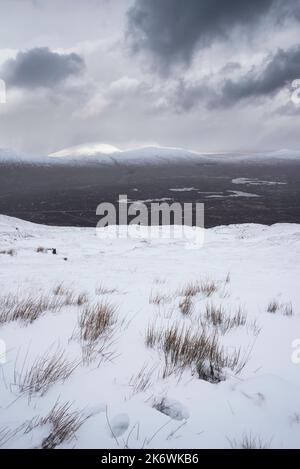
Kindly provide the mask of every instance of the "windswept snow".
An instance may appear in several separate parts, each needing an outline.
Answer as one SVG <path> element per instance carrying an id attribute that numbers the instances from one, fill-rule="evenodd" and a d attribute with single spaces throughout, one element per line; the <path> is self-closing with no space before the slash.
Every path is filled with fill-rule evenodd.
<path id="1" fill-rule="evenodd" d="M 80 424 L 69 440 L 56 441 L 58 448 L 229 448 L 231 443 L 238 446 L 246 434 L 259 439 L 272 448 L 300 448 L 300 365 L 297 361 L 297 341 L 300 337 L 300 304 L 299 289 L 300 267 L 300 225 L 293 224 L 221 226 L 206 230 L 203 248 L 186 250 L 184 240 L 150 239 L 98 239 L 95 229 L 45 227 L 0 215 L 0 272 L 2 322 L 0 326 L 0 345 L 6 347 L 6 363 L 1 365 L 0 445 L 5 448 L 34 448 L 44 446 L 52 441 L 53 423 L 50 409 L 66 404 L 70 406 L 68 411 L 79 418 Z M 149 324 L 164 329 L 174 324 L 197 331 L 203 324 L 218 335 L 220 343 L 228 353 L 238 347 L 247 363 L 238 375 L 230 369 L 222 370 L 226 379 L 216 384 L 199 377 L 194 369 L 187 367 L 181 374 L 174 372 L 163 378 L 165 359 L 161 350 L 145 346 L 145 337 Z M 112 327 L 113 334 L 90 361 L 83 361 L 78 319 L 85 306 L 101 302 L 116 306 L 116 321 Z M 56 379 L 42 392 L 22 390 L 26 372 L 39 357 L 51 356 L 56 350 L 63 351 L 66 362 L 77 364 L 66 379 Z M 20 299 L 44 297 L 63 299 L 64 305 L 58 310 L 48 309 L 30 323 L 4 320 L 2 315 L 9 293 Z M 205 321 L 206 305 L 220 306 L 229 315 L 241 309 L 246 316 L 246 323 L 235 326 L 226 331 Z M 183 315 L 179 307 L 188 284 L 196 286 L 198 282 L 213 282 L 215 288 L 210 294 L 195 288 L 190 315 Z M 272 301 L 279 305 L 274 313 L 267 310 Z M 83 295 L 77 305 L 72 295 Z M 53 255 L 47 248 L 57 248 L 57 255 Z M 6 254 L 12 248 L 16 255 Z"/>

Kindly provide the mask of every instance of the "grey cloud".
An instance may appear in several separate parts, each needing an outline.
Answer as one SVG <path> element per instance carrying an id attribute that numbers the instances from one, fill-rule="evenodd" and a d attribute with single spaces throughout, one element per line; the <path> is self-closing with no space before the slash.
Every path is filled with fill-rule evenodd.
<path id="1" fill-rule="evenodd" d="M 3 67 L 3 76 L 9 85 L 22 88 L 32 88 L 39 87 L 50 88 L 62 82 L 69 77 L 81 73 L 84 69 L 85 65 L 83 60 L 79 55 L 74 53 L 68 54 L 60 54 L 53 52 L 47 47 L 31 49 L 27 51 L 18 53 L 15 59 L 11 59 L 6 62 Z"/>
<path id="2" fill-rule="evenodd" d="M 275 91 L 268 94 L 265 77 L 267 68 L 277 54 L 278 47 L 287 50 L 293 44 L 299 44 L 299 24 L 284 20 L 283 8 L 295 9 L 300 0 L 271 1 L 257 0 L 205 0 L 88 0 L 35 0 L 40 8 L 33 7 L 31 0 L 2 0 L 0 4 L 0 17 L 4 19 L 0 27 L 1 63 L 17 51 L 23 50 L 25 55 L 45 43 L 51 51 L 60 50 L 58 56 L 69 57 L 70 48 L 85 59 L 87 70 L 80 79 L 71 79 L 85 67 L 77 60 L 56 61 L 54 67 L 64 71 L 52 78 L 52 67 L 46 66 L 45 74 L 19 73 L 24 69 L 19 58 L 5 65 L 12 82 L 23 89 L 15 90 L 8 85 L 7 104 L 0 106 L 0 146 L 15 147 L 21 151 L 45 153 L 85 142 L 100 141 L 123 147 L 149 143 L 198 149 L 202 151 L 226 151 L 244 149 L 248 146 L 261 150 L 265 148 L 299 147 L 298 107 L 293 102 L 288 108 L 277 111 L 278 107 L 290 99 L 288 92 L 269 106 L 261 106 L 258 96 L 264 104 L 265 96 L 273 97 Z M 127 54 L 124 42 L 125 13 L 133 5 L 133 16 L 129 13 L 129 28 L 134 47 L 154 53 L 159 66 L 183 63 L 180 73 L 172 74 L 167 79 L 142 66 L 135 55 Z M 246 92 L 246 80 L 254 88 L 254 81 L 260 80 L 260 94 Z M 279 11 L 284 21 L 274 29 L 274 19 Z M 202 52 L 199 48 L 217 41 L 218 45 Z M 251 70 L 251 65 L 264 55 L 266 59 Z M 199 56 L 191 68 L 185 66 L 199 52 Z M 148 13 L 148 18 L 136 18 L 137 11 Z M 152 56 L 146 52 L 147 63 L 152 63 Z M 240 20 L 242 8 L 246 8 L 244 16 Z M 269 51 L 275 51 L 274 55 L 266 56 Z M 162 18 L 155 17 L 162 10 Z M 285 78 L 281 78 L 279 83 L 285 83 Z M 3 68 L 0 77 L 5 78 Z M 197 13 L 201 6 L 203 14 Z M 212 7 L 218 7 L 215 14 Z M 136 88 L 133 79 L 139 83 Z M 127 81 L 121 77 L 131 77 Z"/>
<path id="3" fill-rule="evenodd" d="M 271 96 L 278 92 L 289 83 L 295 79 L 300 78 L 300 46 L 296 46 L 285 51 L 280 49 L 273 55 L 269 57 L 259 69 L 255 68 L 243 76 L 237 81 L 227 80 L 224 84 L 219 102 L 216 101 L 215 105 L 225 106 L 229 106 L 243 99 L 247 99 Z"/>
<path id="4" fill-rule="evenodd" d="M 189 63 L 196 48 L 210 46 L 214 40 L 227 38 L 234 27 L 252 27 L 257 24 L 259 20 L 266 20 L 271 14 L 275 18 L 282 21 L 283 17 L 292 14 L 299 17 L 300 0 L 290 0 L 286 2 L 282 0 L 190 0 L 186 3 L 182 0 L 136 0 L 133 6 L 128 12 L 128 30 L 133 51 L 146 50 L 153 55 L 160 69 L 168 69 L 171 65 L 182 62 Z"/>
<path id="5" fill-rule="evenodd" d="M 278 114 L 284 116 L 299 117 L 300 115 L 300 106 L 290 101 L 290 102 L 276 109 L 276 114 Z"/>
<path id="6" fill-rule="evenodd" d="M 242 68 L 240 63 L 236 62 L 229 62 L 222 68 L 221 73 L 225 73 L 225 74 L 229 72 L 233 72 L 241 69 Z"/>
<path id="7" fill-rule="evenodd" d="M 170 100 L 171 107 L 178 112 L 184 112 L 198 107 L 202 105 L 209 109 L 224 108 L 228 108 L 233 106 L 243 100 L 251 102 L 273 96 L 288 85 L 294 80 L 300 78 L 300 45 L 291 48 L 285 51 L 280 49 L 275 53 L 269 56 L 259 65 L 244 73 L 242 67 L 235 63 L 230 63 L 222 69 L 221 78 L 226 71 L 227 78 L 216 81 L 214 76 L 208 76 L 197 82 L 189 82 L 185 80 L 178 80 L 178 85 Z M 239 77 L 234 80 L 230 78 L 230 74 L 236 71 L 241 71 Z"/>
<path id="8" fill-rule="evenodd" d="M 198 82 L 190 83 L 187 81 L 182 79 L 178 81 L 178 83 L 175 92 L 171 98 L 171 107 L 178 113 L 187 112 L 197 107 L 201 104 L 205 106 L 209 100 L 216 99 L 216 94 L 212 86 L 209 85 L 209 79 L 208 82 L 204 79 Z"/>

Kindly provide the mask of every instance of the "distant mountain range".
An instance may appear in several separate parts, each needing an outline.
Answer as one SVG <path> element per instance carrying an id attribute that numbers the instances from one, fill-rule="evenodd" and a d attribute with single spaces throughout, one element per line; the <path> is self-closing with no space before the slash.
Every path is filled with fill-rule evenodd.
<path id="1" fill-rule="evenodd" d="M 269 152 L 233 153 L 199 153 L 192 151 L 179 148 L 158 147 L 152 146 L 125 150 L 121 150 L 108 144 L 86 144 L 67 148 L 48 155 L 33 155 L 4 149 L 0 151 L 0 163 L 19 165 L 72 165 L 88 166 L 99 165 L 128 166 L 132 165 L 139 166 L 149 165 L 153 166 L 175 164 L 184 164 L 219 163 L 249 162 L 264 163 L 272 163 L 290 160 L 300 159 L 300 151 L 290 150 L 284 150 Z"/>

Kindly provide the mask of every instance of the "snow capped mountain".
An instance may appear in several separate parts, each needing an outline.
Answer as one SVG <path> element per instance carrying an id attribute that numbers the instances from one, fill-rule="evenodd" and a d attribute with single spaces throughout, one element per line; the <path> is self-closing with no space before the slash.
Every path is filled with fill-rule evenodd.
<path id="1" fill-rule="evenodd" d="M 93 157 L 93 162 L 109 162 L 118 164 L 127 163 L 133 164 L 140 163 L 154 164 L 165 163 L 192 162 L 221 162 L 229 161 L 227 162 L 251 160 L 253 161 L 274 160 L 287 160 L 300 158 L 300 151 L 284 149 L 276 151 L 267 152 L 231 153 L 216 153 L 198 152 L 176 147 L 146 146 L 122 150 L 112 145 L 99 143 L 93 143 L 74 146 L 50 154 L 49 157 L 54 158 L 65 158 L 72 161 L 77 161 L 81 160 L 86 161 Z"/>
<path id="2" fill-rule="evenodd" d="M 198 153 L 182 149 L 174 148 L 154 147 L 147 147 L 125 150 L 121 150 L 113 146 L 106 144 L 93 144 L 91 145 L 85 144 L 68 148 L 46 155 L 42 155 L 34 156 L 6 150 L 0 150 L 0 163 L 25 164 L 61 165 L 141 165 L 154 165 L 178 163 L 196 163 L 205 161 L 209 161 L 209 157 Z"/>
<path id="3" fill-rule="evenodd" d="M 67 148 L 57 152 L 52 153 L 48 156 L 56 158 L 68 157 L 89 156 L 95 156 L 103 154 L 108 155 L 120 152 L 118 148 L 108 144 L 95 143 L 93 144 L 87 144 L 79 145 Z"/>
<path id="4" fill-rule="evenodd" d="M 203 157 L 201 154 L 187 150 L 178 148 L 168 148 L 152 146 L 133 149 L 121 150 L 113 146 L 105 144 L 88 144 L 67 148 L 49 155 L 52 158 L 64 158 L 67 160 L 76 161 L 81 163 L 89 161 L 90 162 L 118 164 L 141 164 L 139 163 L 154 164 L 178 162 L 197 161 Z"/>
<path id="5" fill-rule="evenodd" d="M 283 150 L 270 152 L 230 153 L 202 153 L 179 148 L 154 146 L 150 146 L 132 149 L 122 150 L 112 145 L 99 143 L 85 144 L 66 148 L 48 155 L 31 155 L 24 153 L 4 149 L 0 149 L 0 163 L 22 164 L 63 165 L 148 165 L 184 164 L 189 163 L 195 164 L 204 163 L 235 163 L 252 162 L 256 163 L 267 164 L 292 160 L 300 160 L 300 151 L 290 150 Z"/>

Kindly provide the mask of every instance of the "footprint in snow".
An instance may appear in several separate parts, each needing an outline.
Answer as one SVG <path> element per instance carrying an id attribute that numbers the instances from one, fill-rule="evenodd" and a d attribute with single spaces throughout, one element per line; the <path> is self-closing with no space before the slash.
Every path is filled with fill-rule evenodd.
<path id="1" fill-rule="evenodd" d="M 166 415 L 175 420 L 181 421 L 189 418 L 189 413 L 185 406 L 178 401 L 169 399 L 167 398 L 163 398 L 163 399 L 155 401 L 153 405 L 154 408 L 160 412 Z"/>
<path id="2" fill-rule="evenodd" d="M 129 426 L 130 422 L 129 416 L 126 414 L 120 414 L 116 416 L 109 422 L 110 426 L 111 437 L 119 437 L 123 435 L 125 433 Z"/>

